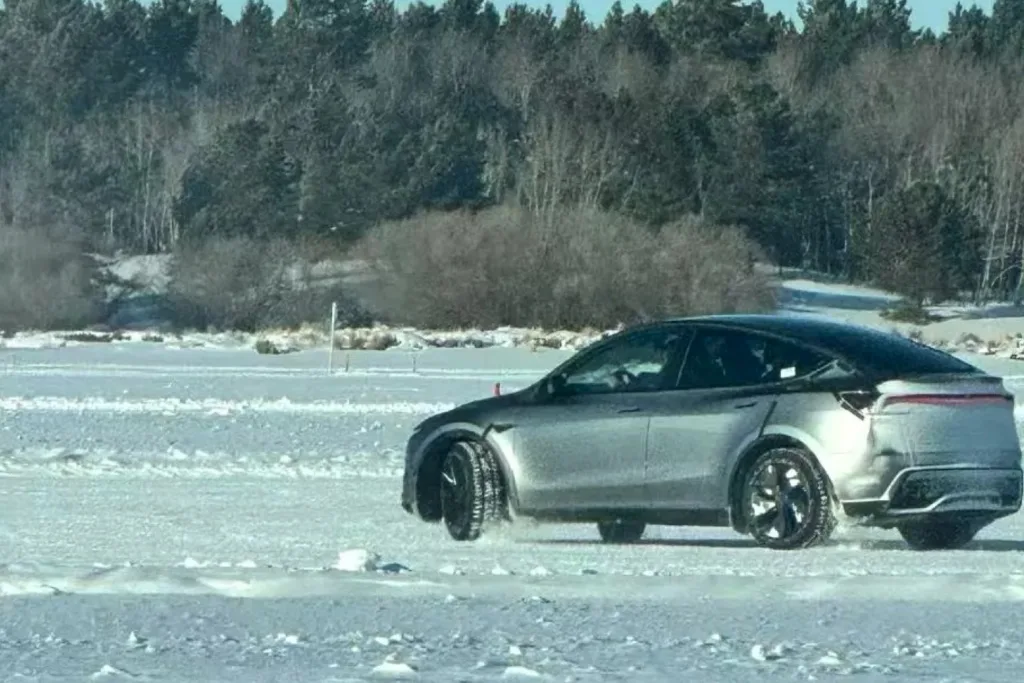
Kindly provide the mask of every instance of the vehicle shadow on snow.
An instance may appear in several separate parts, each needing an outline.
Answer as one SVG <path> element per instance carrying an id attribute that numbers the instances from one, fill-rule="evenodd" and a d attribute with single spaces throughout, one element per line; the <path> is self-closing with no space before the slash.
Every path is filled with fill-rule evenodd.
<path id="1" fill-rule="evenodd" d="M 958 552 L 1024 552 L 1024 540 L 991 539 L 975 540 L 958 550 Z M 831 542 L 830 546 L 839 546 L 850 545 L 855 546 L 859 550 L 892 551 L 903 551 L 922 552 L 914 550 L 905 542 L 901 539 L 894 539 L 890 540 L 875 540 L 853 541 L 836 540 Z"/>
<path id="2" fill-rule="evenodd" d="M 752 539 L 744 538 L 727 539 L 715 538 L 704 539 L 698 538 L 643 539 L 629 544 L 608 544 L 599 539 L 524 539 L 520 542 L 545 545 L 585 546 L 610 545 L 622 547 L 651 546 L 731 549 L 736 550 L 761 549 Z M 868 540 L 848 539 L 833 539 L 816 550 L 843 549 L 862 551 L 892 551 L 917 552 L 901 539 Z M 1024 552 L 1024 540 L 987 539 L 973 541 L 957 552 Z"/>
<path id="3" fill-rule="evenodd" d="M 753 540 L 744 538 L 728 539 L 671 538 L 662 539 L 654 538 L 650 539 L 644 539 L 626 544 L 615 544 L 607 543 L 599 539 L 536 539 L 524 540 L 524 542 L 548 545 L 607 545 L 615 547 L 664 546 L 714 548 L 739 549 L 757 549 L 757 545 Z"/>

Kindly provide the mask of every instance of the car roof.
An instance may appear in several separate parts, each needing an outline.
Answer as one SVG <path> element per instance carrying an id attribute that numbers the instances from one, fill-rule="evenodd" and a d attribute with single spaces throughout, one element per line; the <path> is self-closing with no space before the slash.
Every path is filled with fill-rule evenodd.
<path id="1" fill-rule="evenodd" d="M 978 368 L 949 354 L 913 341 L 902 336 L 865 326 L 829 318 L 790 314 L 720 314 L 669 319 L 662 323 L 687 323 L 725 327 L 745 331 L 767 333 L 817 348 L 845 359 L 859 366 L 888 374 L 947 373 L 979 372 Z"/>
<path id="2" fill-rule="evenodd" d="M 717 324 L 752 331 L 763 331 L 794 338 L 798 340 L 807 337 L 817 338 L 824 334 L 865 334 L 872 336 L 885 333 L 872 328 L 830 318 L 806 315 L 766 313 L 762 314 L 719 314 L 673 318 L 664 322 Z"/>

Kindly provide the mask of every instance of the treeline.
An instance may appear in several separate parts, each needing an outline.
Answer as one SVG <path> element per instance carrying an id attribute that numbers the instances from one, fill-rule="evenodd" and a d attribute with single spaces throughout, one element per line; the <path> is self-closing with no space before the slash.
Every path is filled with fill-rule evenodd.
<path id="1" fill-rule="evenodd" d="M 913 30 L 905 0 L 804 0 L 800 28 L 756 2 L 733 0 L 667 0 L 652 12 L 615 5 L 607 17 L 587 18 L 574 1 L 564 17 L 516 4 L 502 14 L 479 0 L 448 0 L 437 7 L 418 3 L 399 13 L 391 0 L 294 0 L 279 19 L 259 0 L 249 0 L 238 22 L 229 21 L 214 0 L 106 0 L 102 5 L 76 0 L 8 0 L 0 13 L 0 229 L 18 236 L 0 237 L 0 285 L 10 293 L 43 274 L 79 292 L 83 277 L 76 251 L 197 254 L 214 242 L 281 254 L 280 244 L 304 245 L 302 253 L 373 251 L 399 316 L 465 325 L 466 306 L 419 301 L 426 280 L 409 281 L 409 272 L 456 282 L 455 272 L 527 257 L 538 275 L 522 282 L 570 297 L 536 314 L 540 293 L 505 292 L 484 318 L 514 323 L 556 322 L 559 309 L 578 317 L 596 272 L 674 272 L 657 244 L 700 250 L 692 282 L 749 280 L 754 257 L 895 288 L 916 303 L 964 294 L 980 299 L 1020 297 L 1024 268 L 1024 0 L 996 0 L 992 14 L 957 6 L 943 34 Z M 656 301 L 643 293 L 660 282 L 636 277 L 635 291 L 591 321 L 711 307 L 667 294 Z M 728 309 L 761 306 L 761 295 L 738 298 L 718 292 L 710 297 Z M 8 323 L 35 305 L 28 294 L 7 299 Z M 512 225 L 527 225 L 536 242 L 523 243 Z M 582 257 L 585 242 L 604 259 Z M 448 244 L 450 262 L 430 244 Z M 33 234 L 54 247 L 31 247 Z"/>

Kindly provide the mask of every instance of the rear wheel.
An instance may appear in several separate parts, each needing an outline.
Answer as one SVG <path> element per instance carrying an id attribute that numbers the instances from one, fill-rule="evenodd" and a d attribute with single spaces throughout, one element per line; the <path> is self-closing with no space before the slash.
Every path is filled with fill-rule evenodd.
<path id="1" fill-rule="evenodd" d="M 459 440 L 452 445 L 442 465 L 440 486 L 442 518 L 451 537 L 460 541 L 475 541 L 488 526 L 503 519 L 506 506 L 505 492 L 500 473 L 495 457 L 485 445 L 475 441 Z"/>
<path id="2" fill-rule="evenodd" d="M 611 522 L 598 522 L 598 531 L 603 541 L 607 543 L 633 543 L 639 541 L 644 534 L 646 525 L 642 522 L 633 522 L 618 520 Z"/>
<path id="3" fill-rule="evenodd" d="M 959 549 L 972 541 L 978 530 L 974 524 L 960 520 L 925 520 L 921 521 L 905 523 L 898 526 L 898 530 L 904 539 L 913 549 L 921 550 Z"/>
<path id="4" fill-rule="evenodd" d="M 806 548 L 826 542 L 835 528 L 836 522 L 832 512 L 830 491 L 825 475 L 808 452 L 794 448 L 776 448 L 765 452 L 756 459 L 746 475 L 740 492 L 741 498 L 739 509 L 743 512 L 748 531 L 759 545 L 773 549 L 793 549 Z"/>

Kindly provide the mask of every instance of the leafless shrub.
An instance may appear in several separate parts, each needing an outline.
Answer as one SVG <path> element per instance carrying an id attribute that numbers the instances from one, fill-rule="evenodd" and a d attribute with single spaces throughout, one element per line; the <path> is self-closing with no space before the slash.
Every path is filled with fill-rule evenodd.
<path id="1" fill-rule="evenodd" d="M 244 238 L 210 239 L 204 243 L 178 247 L 172 269 L 169 293 L 177 324 L 189 327 L 252 331 L 274 328 L 294 328 L 306 322 L 326 319 L 332 301 L 338 301 L 346 320 L 352 318 L 353 307 L 337 285 L 319 286 L 309 281 L 307 269 L 298 247 L 284 240 L 265 242 Z"/>
<path id="2" fill-rule="evenodd" d="M 97 322 L 103 311 L 101 297 L 94 283 L 95 263 L 87 256 L 84 239 L 72 230 L 31 230 L 0 225 L 0 329 L 7 331 L 29 329 L 47 330 L 77 328 Z"/>
<path id="3" fill-rule="evenodd" d="M 772 304 L 768 283 L 753 270 L 754 246 L 737 229 L 712 226 L 694 217 L 666 226 L 656 233 L 621 216 L 587 209 L 567 210 L 541 218 L 519 207 L 504 207 L 477 213 L 433 213 L 376 227 L 360 246 L 380 277 L 384 310 L 397 322 L 435 328 L 492 327 L 504 324 L 574 329 L 620 324 L 675 315 L 764 310 Z"/>

